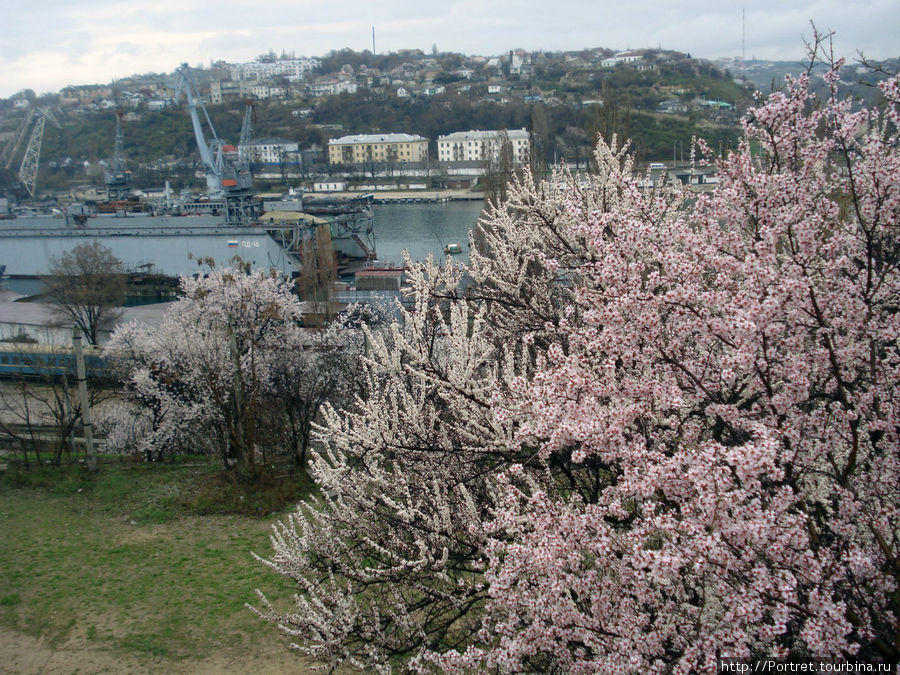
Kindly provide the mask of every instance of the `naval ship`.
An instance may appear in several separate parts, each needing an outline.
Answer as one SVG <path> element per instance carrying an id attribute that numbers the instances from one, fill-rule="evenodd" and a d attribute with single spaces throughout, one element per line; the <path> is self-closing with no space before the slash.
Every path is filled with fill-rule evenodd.
<path id="1" fill-rule="evenodd" d="M 171 277 L 208 273 L 211 261 L 217 268 L 230 265 L 235 256 L 255 267 L 277 270 L 288 278 L 300 271 L 304 242 L 314 237 L 318 227 L 329 228 L 339 268 L 358 261 L 374 258 L 375 250 L 371 198 L 364 198 L 353 202 L 304 205 L 300 199 L 280 202 L 248 202 L 240 221 L 229 220 L 226 202 L 199 202 L 176 205 L 168 212 L 118 210 L 112 213 L 100 212 L 107 204 L 76 204 L 51 213 L 33 211 L 10 215 L 0 220 L 0 261 L 9 277 L 48 275 L 50 261 L 80 244 L 96 240 L 111 250 L 127 270 Z"/>
<path id="2" fill-rule="evenodd" d="M 256 198 L 248 163 L 240 157 L 235 147 L 219 140 L 187 64 L 175 71 L 179 79 L 176 100 L 184 93 L 201 158 L 206 170 L 208 201 L 185 202 L 161 208 L 145 206 L 131 197 L 130 175 L 123 167 L 121 122 L 117 119 L 115 155 L 106 172 L 106 200 L 98 203 L 75 204 L 51 212 L 23 209 L 9 210 L 0 199 L 0 265 L 5 265 L 7 277 L 48 275 L 50 261 L 80 244 L 96 240 L 111 250 L 128 271 L 175 277 L 207 273 L 212 265 L 218 268 L 231 265 L 236 256 L 255 267 L 276 270 L 287 277 L 299 274 L 305 242 L 315 239 L 317 230 L 325 226 L 329 230 L 339 269 L 350 263 L 375 258 L 372 199 L 303 205 L 302 200 L 263 202 Z M 198 111 L 203 113 L 211 139 L 207 142 Z"/>

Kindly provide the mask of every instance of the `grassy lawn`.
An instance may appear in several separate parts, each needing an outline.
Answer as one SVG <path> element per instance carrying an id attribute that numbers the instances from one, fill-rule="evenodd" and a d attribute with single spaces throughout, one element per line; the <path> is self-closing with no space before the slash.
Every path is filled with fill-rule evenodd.
<path id="1" fill-rule="evenodd" d="M 263 589 L 269 597 L 289 600 L 293 590 L 288 582 L 255 561 L 249 553 L 269 554 L 268 529 L 277 516 L 218 515 L 211 495 L 218 487 L 216 469 L 202 465 L 107 465 L 95 479 L 74 468 L 12 481 L 7 474 L 0 486 L 0 627 L 39 638 L 52 647 L 77 644 L 162 664 L 232 654 L 236 656 L 275 651 L 282 659 L 285 642 L 274 626 L 262 622 L 243 606 L 256 600 L 254 588 Z M 26 482 L 43 483 L 37 487 L 21 487 Z M 249 492 L 240 503 L 254 500 Z"/>

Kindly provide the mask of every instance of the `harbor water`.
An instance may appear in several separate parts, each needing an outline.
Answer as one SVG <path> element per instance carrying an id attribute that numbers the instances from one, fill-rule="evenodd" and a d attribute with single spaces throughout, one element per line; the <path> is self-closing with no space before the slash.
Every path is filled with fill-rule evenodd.
<path id="1" fill-rule="evenodd" d="M 482 201 L 458 201 L 442 203 L 393 204 L 374 205 L 376 247 L 379 259 L 401 263 L 403 249 L 407 250 L 412 260 L 423 261 L 432 253 L 438 261 L 444 257 L 444 248 L 451 244 L 458 244 L 462 251 L 461 258 L 467 261 L 468 243 L 468 234 L 479 218 L 482 208 Z"/>

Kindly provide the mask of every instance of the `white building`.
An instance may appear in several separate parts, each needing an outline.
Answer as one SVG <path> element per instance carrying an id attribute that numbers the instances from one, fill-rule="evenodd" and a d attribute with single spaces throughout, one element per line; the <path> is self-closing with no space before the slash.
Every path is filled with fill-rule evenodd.
<path id="1" fill-rule="evenodd" d="M 323 96 L 336 95 L 342 93 L 348 93 L 353 94 L 357 92 L 358 86 L 356 83 L 344 81 L 332 78 L 324 78 L 307 85 L 307 90 L 310 95 L 315 96 Z"/>
<path id="2" fill-rule="evenodd" d="M 258 80 L 279 77 L 284 77 L 298 79 L 303 77 L 321 64 L 320 60 L 313 58 L 298 58 L 296 59 L 283 59 L 270 62 L 263 62 L 255 61 L 231 66 L 231 77 L 233 81 L 244 80 Z"/>
<path id="3" fill-rule="evenodd" d="M 511 147 L 513 161 L 518 164 L 524 164 L 528 158 L 530 143 L 530 134 L 525 129 L 504 131 L 473 131 L 457 132 L 438 137 L 438 161 L 445 162 L 458 162 L 463 161 L 478 162 L 497 157 L 504 142 L 508 140 Z"/>
<path id="4" fill-rule="evenodd" d="M 240 156 L 246 158 L 255 163 L 274 164 L 287 163 L 300 164 L 299 142 L 275 138 L 260 138 L 238 148 Z"/>
<path id="5" fill-rule="evenodd" d="M 313 190 L 316 192 L 339 192 L 347 190 L 347 181 L 335 180 L 325 180 L 323 181 L 316 181 L 313 185 Z"/>
<path id="6" fill-rule="evenodd" d="M 255 98 L 264 100 L 269 98 L 269 86 L 264 84 L 258 84 L 251 86 L 250 91 Z"/>
<path id="7" fill-rule="evenodd" d="M 618 52 L 615 56 L 604 59 L 601 62 L 601 68 L 611 68 L 621 63 L 634 63 L 642 60 L 643 56 L 641 53 L 629 52 Z"/>
<path id="8" fill-rule="evenodd" d="M 529 54 L 523 50 L 510 51 L 510 74 L 520 74 L 525 66 L 529 64 L 531 59 Z"/>

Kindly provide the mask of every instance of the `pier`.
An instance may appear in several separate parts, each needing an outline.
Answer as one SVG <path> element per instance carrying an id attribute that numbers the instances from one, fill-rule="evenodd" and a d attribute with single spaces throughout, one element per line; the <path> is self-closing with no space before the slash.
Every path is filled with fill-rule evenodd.
<path id="1" fill-rule="evenodd" d="M 485 195 L 481 192 L 473 192 L 466 190 L 386 190 L 364 193 L 356 191 L 324 192 L 306 192 L 303 196 L 311 199 L 354 199 L 366 195 L 370 195 L 374 204 L 404 204 L 427 203 L 446 203 L 454 201 L 483 201 Z"/>

